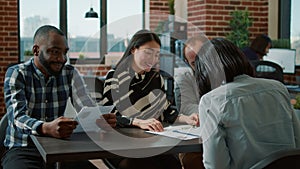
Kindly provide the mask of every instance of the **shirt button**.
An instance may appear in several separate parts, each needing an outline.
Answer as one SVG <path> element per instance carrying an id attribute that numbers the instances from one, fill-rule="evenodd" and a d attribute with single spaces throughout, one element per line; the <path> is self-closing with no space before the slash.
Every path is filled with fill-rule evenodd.
<path id="1" fill-rule="evenodd" d="M 48 100 L 45 100 L 45 103 L 48 103 Z"/>

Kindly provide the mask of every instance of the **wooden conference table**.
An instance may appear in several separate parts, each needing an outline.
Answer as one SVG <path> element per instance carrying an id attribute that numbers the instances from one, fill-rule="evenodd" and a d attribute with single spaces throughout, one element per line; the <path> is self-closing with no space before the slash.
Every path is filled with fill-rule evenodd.
<path id="1" fill-rule="evenodd" d="M 37 148 L 46 163 L 51 163 L 69 161 L 86 160 L 104 158 L 112 158 L 121 156 L 134 157 L 138 157 L 151 156 L 159 154 L 177 153 L 184 152 L 202 152 L 202 148 L 201 139 L 195 139 L 182 141 L 178 139 L 162 136 L 155 135 L 147 133 L 143 130 L 135 128 L 123 128 L 121 129 L 117 129 L 109 132 L 87 133 L 73 133 L 71 137 L 67 139 L 59 139 L 48 137 L 38 136 L 32 135 L 30 136 Z"/>

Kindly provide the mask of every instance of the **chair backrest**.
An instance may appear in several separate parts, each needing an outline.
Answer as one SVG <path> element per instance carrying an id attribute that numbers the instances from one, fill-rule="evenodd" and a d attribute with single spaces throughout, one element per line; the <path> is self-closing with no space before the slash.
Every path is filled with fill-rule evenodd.
<path id="1" fill-rule="evenodd" d="M 93 98 L 97 100 L 98 101 L 102 99 L 103 90 L 104 86 L 104 82 L 103 81 L 100 77 L 96 76 L 86 76 L 88 75 L 84 76 L 83 77 L 84 80 L 86 85 L 87 85 L 87 89 L 88 89 L 92 97 Z"/>
<path id="2" fill-rule="evenodd" d="M 297 149 L 293 149 L 283 150 L 277 151 L 269 155 L 265 158 L 258 162 L 249 169 L 274 169 L 283 168 L 294 169 L 299 168 L 300 154 L 300 150 L 299 148 Z"/>
<path id="3" fill-rule="evenodd" d="M 260 78 L 264 78 L 277 80 L 283 83 L 284 83 L 283 68 L 279 65 L 276 63 L 269 61 L 251 61 L 251 63 L 254 68 L 256 73 L 256 77 Z"/>
<path id="4" fill-rule="evenodd" d="M 160 73 L 161 75 L 164 79 L 165 90 L 167 98 L 172 105 L 175 105 L 175 100 L 174 85 L 174 81 L 175 81 L 173 76 L 172 76 L 168 73 L 162 70 L 160 70 Z"/>
<path id="5" fill-rule="evenodd" d="M 4 141 L 6 134 L 6 130 L 8 123 L 7 114 L 6 114 L 1 118 L 0 125 L 0 159 L 1 159 L 5 151 L 4 142 Z"/>

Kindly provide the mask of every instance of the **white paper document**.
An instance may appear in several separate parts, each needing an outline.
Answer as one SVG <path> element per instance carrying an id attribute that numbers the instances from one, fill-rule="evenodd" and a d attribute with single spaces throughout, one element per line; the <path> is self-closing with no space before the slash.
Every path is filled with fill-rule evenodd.
<path id="1" fill-rule="evenodd" d="M 189 125 L 179 125 L 177 126 L 171 126 L 165 127 L 163 132 L 159 132 L 147 131 L 145 132 L 150 133 L 165 136 L 179 139 L 184 140 L 188 140 L 198 138 L 200 138 L 200 127 L 196 127 Z"/>
<path id="2" fill-rule="evenodd" d="M 70 118 L 75 119 L 79 123 L 74 131 L 73 130 L 74 133 L 79 132 L 96 132 L 100 130 L 96 123 L 96 119 L 99 119 L 103 113 L 104 114 L 110 113 L 114 106 L 103 106 L 87 107 L 83 107 L 79 113 L 77 113 L 70 100 L 70 98 L 67 103 L 67 104 L 64 116 Z"/>
<path id="3" fill-rule="evenodd" d="M 79 124 L 74 131 L 75 132 L 96 132 L 100 130 L 100 129 L 96 123 L 96 119 L 99 119 L 103 113 L 104 114 L 110 113 L 114 106 L 97 106 L 95 107 L 83 107 L 79 113 L 77 115 L 76 119 L 79 123 Z"/>

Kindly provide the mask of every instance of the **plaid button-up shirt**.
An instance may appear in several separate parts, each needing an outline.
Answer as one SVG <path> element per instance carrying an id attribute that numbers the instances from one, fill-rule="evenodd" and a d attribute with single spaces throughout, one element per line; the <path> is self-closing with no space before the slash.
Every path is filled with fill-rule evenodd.
<path id="1" fill-rule="evenodd" d="M 34 64 L 32 59 L 27 62 L 10 67 L 8 69 L 5 76 L 4 87 L 5 102 L 8 116 L 8 126 L 6 130 L 6 137 L 4 143 L 5 147 L 14 147 L 27 146 L 27 139 L 30 134 L 37 134 L 36 129 L 40 125 L 45 121 L 51 121 L 63 115 L 65 110 L 68 98 L 71 97 L 74 107 L 79 111 L 84 106 L 95 106 L 95 104 L 87 93 L 84 82 L 79 73 L 73 66 L 69 65 L 64 66 L 60 75 L 56 77 L 51 75 L 47 80 L 41 72 Z"/>

